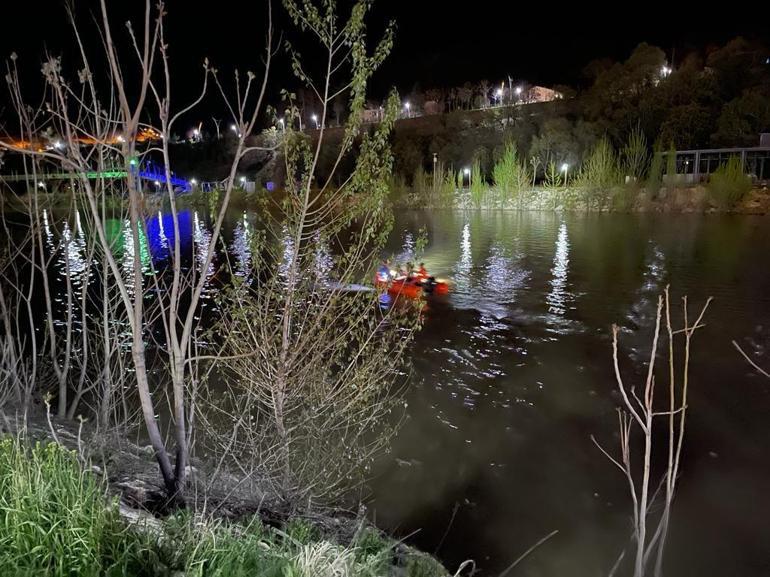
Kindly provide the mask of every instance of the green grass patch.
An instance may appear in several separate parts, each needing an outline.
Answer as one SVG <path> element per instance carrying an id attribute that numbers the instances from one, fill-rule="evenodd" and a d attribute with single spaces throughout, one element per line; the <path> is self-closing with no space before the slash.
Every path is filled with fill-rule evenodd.
<path id="1" fill-rule="evenodd" d="M 270 529 L 256 519 L 246 524 L 204 521 L 187 512 L 181 512 L 165 520 L 160 531 L 127 524 L 119 513 L 117 503 L 106 496 L 105 485 L 99 478 L 84 470 L 75 453 L 53 443 L 30 446 L 16 439 L 0 439 L 0 577 L 48 577 L 168 577 L 179 573 L 189 577 L 315 577 L 321 575 L 344 575 L 352 577 L 374 577 L 394 574 L 402 570 L 394 566 L 395 542 L 370 527 L 362 527 L 350 545 L 345 546 L 326 540 L 318 528 L 305 520 L 293 519 L 280 530 Z M 447 575 L 440 564 L 427 555 L 417 554 L 406 559 L 406 574 L 415 577 Z"/>

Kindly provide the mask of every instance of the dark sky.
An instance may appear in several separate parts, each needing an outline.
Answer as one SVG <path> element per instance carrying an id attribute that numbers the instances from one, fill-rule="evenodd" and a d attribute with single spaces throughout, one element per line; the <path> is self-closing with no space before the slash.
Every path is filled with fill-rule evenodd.
<path id="1" fill-rule="evenodd" d="M 378 0 L 371 19 L 373 34 L 391 18 L 397 21 L 396 47 L 373 83 L 374 95 L 382 94 L 393 84 L 406 93 L 416 84 L 422 89 L 485 79 L 498 82 L 507 76 L 545 85 L 579 83 L 583 67 L 594 58 L 624 59 L 641 40 L 653 43 L 678 57 L 693 49 L 703 49 L 738 35 L 770 41 L 770 2 L 745 3 L 734 9 L 725 5 L 711 7 L 709 3 L 646 2 L 640 3 L 621 2 L 590 6 L 583 1 L 561 6 L 553 2 L 410 0 Z M 235 66 L 253 68 L 259 62 L 267 3 L 263 0 L 167 0 L 169 36 L 176 80 L 185 89 L 194 87 L 202 58 L 208 55 L 224 75 Z M 13 49 L 21 55 L 19 63 L 37 77 L 44 47 L 58 54 L 73 46 L 61 0 L 5 0 L 0 18 L 0 54 L 5 58 Z M 135 19 L 142 13 L 143 0 L 109 0 L 118 37 L 126 38 L 122 23 L 129 16 Z M 89 16 L 98 5 L 96 0 L 73 0 L 87 40 L 99 42 Z M 285 56 L 275 61 L 275 85 L 286 86 L 292 81 Z M 279 1 L 274 1 L 278 28 L 296 38 L 296 31 L 290 30 Z"/>

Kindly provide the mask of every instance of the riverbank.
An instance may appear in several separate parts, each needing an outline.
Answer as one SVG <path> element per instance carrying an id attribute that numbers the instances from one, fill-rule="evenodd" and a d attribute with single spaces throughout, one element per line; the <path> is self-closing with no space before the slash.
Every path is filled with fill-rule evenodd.
<path id="1" fill-rule="evenodd" d="M 598 190 L 590 191 L 571 187 L 549 188 L 541 187 L 529 189 L 503 199 L 497 190 L 491 189 L 475 194 L 467 190 L 455 191 L 451 194 L 435 195 L 429 192 L 403 191 L 392 199 L 395 207 L 411 209 L 457 208 L 462 209 L 484 209 L 518 211 L 578 212 L 665 213 L 728 213 L 754 215 L 770 215 L 770 190 L 769 186 L 754 187 L 732 207 L 721 204 L 710 194 L 706 186 L 695 186 L 662 188 L 654 195 L 643 189 L 631 187 L 619 187 L 613 190 L 603 191 Z"/>
<path id="2" fill-rule="evenodd" d="M 341 574 L 356 576 L 442 577 L 449 574 L 438 561 L 379 531 L 367 521 L 363 505 L 356 513 L 342 510 L 314 510 L 284 503 L 260 488 L 251 480 L 212 470 L 204 461 L 192 461 L 187 507 L 184 511 L 168 507 L 151 450 L 127 439 L 125 435 L 98 435 L 85 423 L 57 422 L 42 414 L 31 415 L 24 429 L 4 418 L 0 430 L 0 510 L 7 522 L 0 526 L 0 575 L 201 575 L 296 575 Z M 40 535 L 25 535 L 26 526 L 36 526 Z"/>
<path id="3" fill-rule="evenodd" d="M 606 191 L 600 190 L 588 191 L 573 187 L 546 188 L 536 187 L 502 198 L 499 192 L 491 188 L 477 194 L 464 190 L 435 194 L 430 191 L 393 190 L 391 196 L 393 207 L 400 209 L 435 209 L 440 208 L 481 209 L 516 211 L 655 213 L 699 213 L 703 214 L 722 213 L 754 215 L 770 215 L 770 189 L 767 185 L 754 187 L 734 205 L 726 206 L 713 197 L 705 185 L 692 186 L 663 187 L 654 195 L 643 189 L 632 187 L 621 187 Z M 269 196 L 274 200 L 283 197 L 281 190 L 270 194 L 266 191 L 248 192 L 241 189 L 233 189 L 230 201 L 230 210 L 250 210 L 263 205 Z M 178 196 L 180 205 L 205 210 L 218 203 L 221 197 L 215 192 L 198 191 Z M 74 198 L 69 192 L 55 193 L 38 193 L 38 205 L 53 211 L 68 209 L 73 206 Z M 148 213 L 164 210 L 169 203 L 165 195 L 150 194 L 145 197 L 145 206 Z M 21 213 L 26 212 L 28 199 L 24 197 L 5 196 L 5 211 Z M 110 213 L 121 213 L 125 206 L 125 199 L 111 196 L 105 208 Z"/>

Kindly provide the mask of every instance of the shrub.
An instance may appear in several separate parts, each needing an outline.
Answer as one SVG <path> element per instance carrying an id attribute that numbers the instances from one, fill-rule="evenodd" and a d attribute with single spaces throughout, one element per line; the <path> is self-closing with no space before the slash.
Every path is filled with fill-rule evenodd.
<path id="1" fill-rule="evenodd" d="M 598 210 L 604 207 L 612 189 L 620 184 L 620 179 L 621 172 L 616 154 L 612 146 L 607 139 L 603 138 L 595 147 L 583 164 L 577 178 L 576 186 L 584 192 L 586 199 L 586 204 L 593 203 Z"/>
<path id="2" fill-rule="evenodd" d="M 486 185 L 482 173 L 480 161 L 476 160 L 471 167 L 470 182 L 470 192 L 473 203 L 477 206 L 481 206 L 485 199 L 486 195 Z"/>
<path id="3" fill-rule="evenodd" d="M 629 177 L 635 181 L 639 181 L 644 175 L 647 169 L 649 160 L 646 137 L 638 125 L 631 131 L 625 144 L 622 150 L 622 159 L 625 176 Z"/>
<path id="4" fill-rule="evenodd" d="M 747 195 L 750 190 L 752 185 L 750 177 L 744 173 L 739 157 L 733 156 L 724 164 L 719 167 L 715 172 L 711 174 L 708 186 L 708 192 L 712 199 L 723 209 L 732 209 Z"/>
<path id="5" fill-rule="evenodd" d="M 506 147 L 502 156 L 493 168 L 493 181 L 501 200 L 506 201 L 510 200 L 519 195 L 529 185 L 529 173 L 526 165 L 519 160 L 515 144 L 510 143 Z"/>
<path id="6" fill-rule="evenodd" d="M 653 148 L 652 156 L 645 186 L 652 200 L 656 199 L 661 188 L 663 172 L 663 156 L 661 147 L 659 142 L 656 142 Z"/>
<path id="7" fill-rule="evenodd" d="M 0 443 L 0 577 L 161 577 L 180 573 L 190 577 L 312 577 L 342 575 L 353 577 L 378 577 L 395 573 L 393 549 L 395 542 L 369 527 L 362 528 L 349 547 L 326 540 L 317 527 L 301 519 L 290 520 L 282 531 L 266 528 L 257 519 L 245 524 L 205 521 L 183 511 L 165 520 L 160 531 L 141 530 L 122 521 L 115 503 L 106 498 L 103 485 L 91 474 L 83 470 L 75 454 L 56 444 L 38 444 L 31 448 L 14 439 L 2 439 Z M 406 560 L 406 574 L 416 577 L 444 576 L 446 572 L 438 562 L 426 554 L 414 552 Z"/>

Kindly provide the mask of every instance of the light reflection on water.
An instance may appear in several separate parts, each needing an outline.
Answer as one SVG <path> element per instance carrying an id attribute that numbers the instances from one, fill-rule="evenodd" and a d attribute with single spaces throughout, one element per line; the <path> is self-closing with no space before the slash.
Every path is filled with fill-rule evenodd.
<path id="1" fill-rule="evenodd" d="M 567 286 L 569 263 L 569 243 L 566 223 L 562 223 L 560 227 L 556 244 L 553 266 L 551 270 L 553 277 L 551 281 L 551 290 L 546 298 L 551 313 L 562 316 L 566 313 L 569 303 L 572 299 L 572 295 L 567 292 Z"/>
<path id="2" fill-rule="evenodd" d="M 415 369 L 408 399 L 409 415 L 390 456 L 383 459 L 372 483 L 376 520 L 402 534 L 421 530 L 412 540 L 430 552 L 436 549 L 453 569 L 465 558 L 475 558 L 485 575 L 499 573 L 525 548 L 555 528 L 561 534 L 522 564 L 522 574 L 587 576 L 606 574 L 627 542 L 630 507 L 625 484 L 590 441 L 591 433 L 613 445 L 616 399 L 611 365 L 610 326 L 617 321 L 624 329 L 622 348 L 630 381 L 635 378 L 632 361 L 642 373 L 658 294 L 671 282 L 674 302 L 687 292 L 699 304 L 711 293 L 719 296 L 707 320 L 712 328 L 699 334 L 692 375 L 693 389 L 688 428 L 686 475 L 674 507 L 677 520 L 669 545 L 668 574 L 753 574 L 749 560 L 736 572 L 738 550 L 762 559 L 770 532 L 759 520 L 770 516 L 770 498 L 762 497 L 770 458 L 770 398 L 736 355 L 712 353 L 729 349 L 728 335 L 745 335 L 752 351 L 770 350 L 770 273 L 755 268 L 770 248 L 770 229 L 762 219 L 688 216 L 575 215 L 418 211 L 399 214 L 389 254 L 403 255 L 403 240 L 424 227 L 428 234 L 427 249 L 414 260 L 424 260 L 431 273 L 454 280 L 452 294 L 429 302 L 424 328 L 411 351 Z M 755 532 L 726 536 L 706 513 L 718 501 L 721 517 Z M 753 400 L 735 399 L 736 389 Z"/>
<path id="3" fill-rule="evenodd" d="M 235 259 L 234 274 L 247 282 L 251 277 L 253 230 L 249 223 L 248 218 L 245 212 L 242 217 L 236 221 L 235 227 L 233 233 L 233 239 L 230 245 L 230 251 L 233 255 Z"/>

